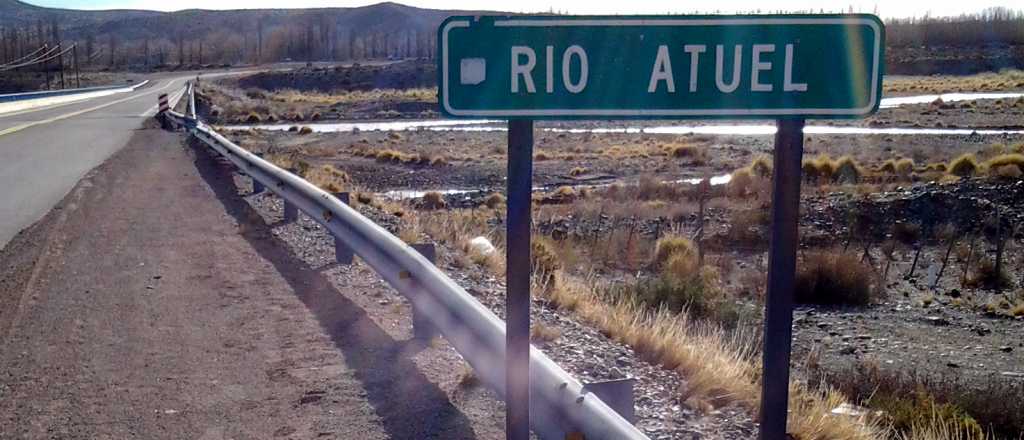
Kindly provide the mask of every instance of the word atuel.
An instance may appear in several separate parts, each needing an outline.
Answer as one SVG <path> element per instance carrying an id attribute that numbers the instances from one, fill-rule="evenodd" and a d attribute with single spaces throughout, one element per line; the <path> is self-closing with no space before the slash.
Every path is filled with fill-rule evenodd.
<path id="1" fill-rule="evenodd" d="M 885 26 L 873 15 L 851 14 L 845 15 L 708 16 L 690 17 L 551 17 L 451 17 L 438 28 L 440 105 L 445 116 L 550 119 L 573 118 L 596 119 L 642 118 L 857 118 L 876 112 L 880 99 Z"/>

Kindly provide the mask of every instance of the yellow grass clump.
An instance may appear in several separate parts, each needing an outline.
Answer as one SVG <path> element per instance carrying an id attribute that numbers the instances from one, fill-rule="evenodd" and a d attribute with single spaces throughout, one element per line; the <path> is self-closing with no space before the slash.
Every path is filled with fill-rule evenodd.
<path id="1" fill-rule="evenodd" d="M 989 159 L 985 164 L 985 168 L 989 170 L 993 173 L 997 173 L 1000 168 L 1008 166 L 1015 166 L 1019 169 L 1024 168 L 1024 154 L 1014 153 L 1009 154 L 1002 154 Z"/>
<path id="2" fill-rule="evenodd" d="M 694 261 L 694 267 L 696 267 L 697 249 L 693 241 L 685 237 L 677 235 L 667 235 L 657 240 L 652 263 L 656 267 L 663 267 L 674 256 L 678 255 Z"/>
<path id="3" fill-rule="evenodd" d="M 325 164 L 311 169 L 304 176 L 304 178 L 315 185 L 331 193 L 341 192 L 345 185 L 351 181 L 350 176 L 345 172 L 329 164 Z"/>
<path id="4" fill-rule="evenodd" d="M 848 156 L 843 156 L 835 162 L 835 170 L 833 174 L 833 178 L 837 183 L 854 184 L 859 182 L 863 173 L 862 169 L 852 157 Z"/>
<path id="5" fill-rule="evenodd" d="M 752 335 L 744 331 L 728 332 L 710 323 L 692 321 L 685 312 L 673 313 L 664 308 L 654 310 L 624 298 L 603 298 L 594 293 L 594 286 L 585 281 L 569 277 L 561 277 L 559 287 L 548 291 L 546 297 L 556 305 L 572 311 L 613 339 L 630 346 L 647 361 L 675 371 L 686 378 L 686 386 L 680 390 L 680 401 L 716 407 L 736 402 L 751 411 L 756 411 L 759 404 L 759 360 Z M 884 431 L 873 420 L 832 416 L 829 411 L 846 401 L 841 394 L 826 387 L 816 391 L 793 381 L 791 385 L 788 431 L 798 438 L 867 440 L 881 438 Z"/>
<path id="6" fill-rule="evenodd" d="M 506 204 L 506 198 L 502 194 L 498 193 L 491 193 L 484 201 L 484 205 L 492 209 L 498 209 Z"/>
<path id="7" fill-rule="evenodd" d="M 974 154 L 966 153 L 952 160 L 948 167 L 948 172 L 953 175 L 961 177 L 971 177 L 978 173 L 980 166 Z"/>

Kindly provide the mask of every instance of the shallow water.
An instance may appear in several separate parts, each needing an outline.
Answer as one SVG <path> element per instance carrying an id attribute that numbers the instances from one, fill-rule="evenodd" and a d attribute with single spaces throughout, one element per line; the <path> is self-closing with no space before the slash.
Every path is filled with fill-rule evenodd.
<path id="1" fill-rule="evenodd" d="M 417 130 L 471 132 L 503 132 L 508 130 L 504 125 L 490 125 L 496 121 L 483 121 L 419 120 L 410 121 L 379 123 L 340 123 L 303 125 L 318 133 L 365 131 L 398 131 Z M 667 125 L 643 127 L 567 128 L 540 128 L 546 132 L 563 133 L 666 134 L 748 135 L 773 135 L 776 131 L 776 126 L 772 124 L 745 124 L 737 125 L 723 124 L 721 125 Z M 1024 134 L 1024 129 L 989 129 L 890 127 L 885 128 L 815 125 L 806 125 L 803 131 L 808 134 L 860 135 L 985 135 Z M 226 126 L 225 130 L 246 130 L 251 129 L 275 131 L 286 131 L 294 125 L 280 125 Z"/>
<path id="2" fill-rule="evenodd" d="M 503 121 L 495 120 L 412 120 L 408 121 L 330 123 L 304 125 L 319 133 L 363 131 L 396 131 L 419 130 L 473 132 L 499 132 L 506 131 Z M 541 128 L 548 132 L 637 134 L 641 133 L 662 134 L 756 135 L 773 135 L 776 130 L 774 124 L 751 124 L 681 125 L 668 125 L 641 127 L 628 126 L 596 128 Z M 877 134 L 890 135 L 965 135 L 974 134 L 983 135 L 1024 134 L 1024 130 L 978 130 L 955 128 L 934 128 L 898 127 L 882 128 L 809 125 L 803 131 L 809 134 L 822 134 L 865 135 Z M 940 98 L 945 102 L 952 102 L 985 99 L 1000 99 L 1024 97 L 1024 93 L 1008 92 L 1004 93 L 956 93 L 885 98 L 880 103 L 881 108 L 894 108 L 904 105 L 930 103 Z M 264 124 L 260 125 L 239 125 L 223 127 L 228 130 L 246 130 L 251 129 L 275 131 L 286 131 L 297 124 Z"/>

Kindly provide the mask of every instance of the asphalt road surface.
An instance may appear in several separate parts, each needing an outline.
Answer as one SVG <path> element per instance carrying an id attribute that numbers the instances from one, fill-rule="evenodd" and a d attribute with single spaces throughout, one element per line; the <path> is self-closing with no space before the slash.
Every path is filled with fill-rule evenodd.
<path id="1" fill-rule="evenodd" d="M 144 120 L 155 113 L 157 96 L 161 93 L 171 93 L 183 87 L 189 76 L 152 79 L 149 84 L 132 92 L 121 93 L 74 103 L 41 108 L 0 115 L 0 221 L 0 247 L 4 246 L 15 234 L 38 220 L 66 195 L 87 171 L 99 165 L 127 143 L 133 131 L 141 127 Z"/>

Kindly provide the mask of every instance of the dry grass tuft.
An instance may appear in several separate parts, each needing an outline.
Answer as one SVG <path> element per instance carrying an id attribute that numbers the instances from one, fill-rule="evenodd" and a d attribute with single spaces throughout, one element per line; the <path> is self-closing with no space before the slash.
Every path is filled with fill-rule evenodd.
<path id="1" fill-rule="evenodd" d="M 561 335 L 561 331 L 556 327 L 546 325 L 539 322 L 532 326 L 530 336 L 531 341 L 538 342 L 551 342 L 557 340 Z"/>
<path id="2" fill-rule="evenodd" d="M 795 299 L 798 303 L 828 305 L 868 305 L 877 295 L 872 286 L 872 269 L 861 262 L 856 256 L 838 251 L 821 251 L 807 254 L 806 258 L 799 262 L 795 283 Z"/>
<path id="3" fill-rule="evenodd" d="M 312 169 L 305 173 L 304 178 L 315 185 L 329 192 L 334 193 L 341 192 L 347 183 L 351 182 L 350 176 L 345 172 L 329 164 L 325 164 Z"/>
<path id="4" fill-rule="evenodd" d="M 1008 164 L 1010 165 L 1005 165 L 994 168 L 994 174 L 998 177 L 1005 179 L 1020 179 L 1024 174 L 1019 166 L 1012 164 Z M 989 171 L 993 170 L 991 167 Z"/>
<path id="5" fill-rule="evenodd" d="M 444 209 L 447 205 L 443 195 L 440 193 L 435 191 L 431 191 L 424 194 L 421 206 L 425 209 Z"/>
<path id="6" fill-rule="evenodd" d="M 900 158 L 898 159 L 888 159 L 878 168 L 878 172 L 892 175 L 896 180 L 903 181 L 909 181 L 915 168 L 915 164 L 912 158 Z"/>
<path id="7" fill-rule="evenodd" d="M 1012 169 L 1007 171 L 1008 175 L 1004 176 L 1002 170 L 1003 168 L 1016 167 L 1018 172 L 1022 169 L 1024 169 L 1024 154 L 1013 153 L 1011 154 L 1002 154 L 988 160 L 985 164 L 985 168 L 987 168 L 991 174 L 1006 177 L 1013 174 Z"/>
<path id="8" fill-rule="evenodd" d="M 677 256 L 681 257 L 687 260 L 692 260 L 693 269 L 696 269 L 697 259 L 698 254 L 696 246 L 693 241 L 685 237 L 677 235 L 667 235 L 657 240 L 652 263 L 655 268 L 664 268 L 671 258 Z M 694 272 L 691 269 L 689 273 Z"/>
<path id="9" fill-rule="evenodd" d="M 974 154 L 970 153 L 966 153 L 951 161 L 948 167 L 948 172 L 953 175 L 961 177 L 971 177 L 978 173 L 980 166 Z"/>
<path id="10" fill-rule="evenodd" d="M 831 181 L 836 168 L 836 163 L 828 156 L 822 153 L 818 158 L 805 160 L 803 161 L 802 166 L 804 177 L 807 181 L 814 183 L 822 183 Z"/>
<path id="11" fill-rule="evenodd" d="M 491 193 L 484 201 L 484 205 L 492 209 L 498 209 L 506 205 L 506 198 L 502 194 L 498 193 Z"/>
<path id="12" fill-rule="evenodd" d="M 767 185 L 766 178 L 755 176 L 750 168 L 742 168 L 733 172 L 730 180 L 726 185 L 726 193 L 729 197 L 740 198 L 748 197 L 759 193 Z"/>
<path id="13" fill-rule="evenodd" d="M 835 169 L 832 177 L 836 183 L 847 184 L 855 184 L 859 182 L 864 173 L 858 163 L 851 156 L 843 156 L 835 162 Z"/>
<path id="14" fill-rule="evenodd" d="M 653 310 L 628 298 L 600 296 L 592 292 L 600 290 L 592 282 L 567 277 L 560 279 L 559 287 L 548 292 L 548 299 L 558 306 L 573 311 L 585 321 L 589 322 L 611 338 L 632 347 L 640 356 L 652 363 L 676 371 L 686 379 L 685 386 L 679 390 L 681 402 L 705 402 L 711 406 L 723 406 L 734 402 L 751 411 L 757 411 L 759 398 L 759 360 L 754 335 L 743 331 L 727 332 L 707 322 L 692 321 L 685 313 L 673 313 L 667 309 Z M 845 401 L 840 394 L 829 389 L 817 391 L 795 382 L 791 386 L 789 430 L 796 438 L 864 440 L 882 438 L 882 429 L 870 420 L 832 417 L 828 412 Z"/>
<path id="15" fill-rule="evenodd" d="M 570 169 L 569 175 L 574 177 L 582 175 L 587 173 L 588 172 L 587 168 L 583 167 L 576 167 L 571 170 Z"/>
<path id="16" fill-rule="evenodd" d="M 771 157 L 764 155 L 760 155 L 752 161 L 752 162 L 748 167 L 753 175 L 764 178 L 768 178 L 772 176 L 773 166 Z"/>
<path id="17" fill-rule="evenodd" d="M 563 268 L 563 264 L 555 243 L 546 237 L 540 236 L 534 236 L 531 241 L 531 270 L 542 285 L 550 285 L 553 281 L 557 273 Z"/>

